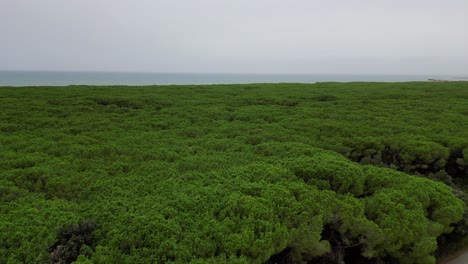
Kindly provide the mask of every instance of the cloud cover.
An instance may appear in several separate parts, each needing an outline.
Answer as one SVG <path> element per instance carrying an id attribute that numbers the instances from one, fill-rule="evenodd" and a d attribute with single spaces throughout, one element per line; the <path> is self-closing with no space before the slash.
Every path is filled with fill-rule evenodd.
<path id="1" fill-rule="evenodd" d="M 428 74 L 468 75 L 468 0 L 332 0 L 328 1 L 294 0 L 289 1 L 269 0 L 135 0 L 76 0 L 72 1 L 54 0 L 2 0 L 0 6 L 0 70 L 54 70 L 109 71 L 264 73 Z"/>

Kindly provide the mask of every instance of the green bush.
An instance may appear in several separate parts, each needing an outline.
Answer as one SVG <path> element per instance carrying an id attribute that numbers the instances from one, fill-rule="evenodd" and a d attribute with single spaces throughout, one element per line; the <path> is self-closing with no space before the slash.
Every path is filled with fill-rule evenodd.
<path id="1" fill-rule="evenodd" d="M 0 263 L 45 263 L 49 262 L 78 263 L 274 263 L 435 263 L 435 258 L 467 245 L 468 223 L 466 184 L 468 147 L 468 116 L 464 115 L 468 88 L 465 82 L 429 83 L 352 83 L 226 85 L 198 86 L 97 87 L 89 86 L 0 88 L 0 255 Z M 95 219 L 97 225 L 79 219 Z"/>

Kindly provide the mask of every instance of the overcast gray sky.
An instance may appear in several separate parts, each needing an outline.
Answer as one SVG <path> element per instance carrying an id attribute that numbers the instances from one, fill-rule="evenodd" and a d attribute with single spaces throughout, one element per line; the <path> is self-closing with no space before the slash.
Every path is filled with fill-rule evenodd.
<path id="1" fill-rule="evenodd" d="M 271 73 L 418 74 L 437 74 L 468 75 L 468 0 L 218 0 L 0 0 L 0 70 L 54 70 L 107 71 Z"/>

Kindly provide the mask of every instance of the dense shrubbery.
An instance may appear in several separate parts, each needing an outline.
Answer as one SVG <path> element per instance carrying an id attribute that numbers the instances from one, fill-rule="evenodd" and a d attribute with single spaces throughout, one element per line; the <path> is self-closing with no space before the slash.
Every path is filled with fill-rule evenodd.
<path id="1" fill-rule="evenodd" d="M 57 241 L 49 250 L 51 254 L 51 263 L 70 263 L 76 260 L 79 255 L 89 256 L 92 251 L 91 247 L 93 242 L 93 236 L 92 234 L 95 228 L 96 224 L 93 220 L 83 220 L 77 224 L 71 225 L 66 226 L 60 229 L 57 236 Z"/>
<path id="2" fill-rule="evenodd" d="M 282 262 L 307 263 L 348 262 L 371 263 L 435 263 L 435 250 L 440 255 L 465 244 L 468 230 L 467 197 L 468 148 L 467 83 L 338 83 L 260 85 L 125 87 L 0 88 L 0 263 L 69 263 L 73 261 L 80 263 L 267 263 Z"/>

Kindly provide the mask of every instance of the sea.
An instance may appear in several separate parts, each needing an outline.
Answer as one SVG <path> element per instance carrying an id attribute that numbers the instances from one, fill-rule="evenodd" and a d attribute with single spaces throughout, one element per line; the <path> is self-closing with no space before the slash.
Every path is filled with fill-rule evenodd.
<path id="1" fill-rule="evenodd" d="M 371 82 L 399 82 L 437 80 L 468 80 L 467 78 L 453 76 L 417 75 L 360 75 L 338 74 L 236 74 L 214 73 L 156 73 L 122 72 L 57 72 L 49 71 L 0 71 L 0 86 L 57 86 L 80 85 L 127 85 L 132 86 L 155 85 L 166 85 L 231 84 L 266 83 L 305 83 L 328 82 L 354 82 L 358 81 Z"/>

